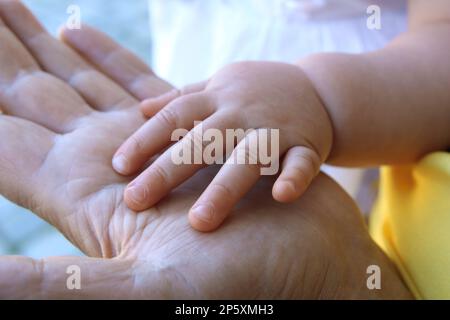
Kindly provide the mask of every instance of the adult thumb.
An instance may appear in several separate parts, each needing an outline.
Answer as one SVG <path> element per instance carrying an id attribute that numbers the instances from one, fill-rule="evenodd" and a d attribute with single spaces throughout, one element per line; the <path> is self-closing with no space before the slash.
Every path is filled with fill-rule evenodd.
<path id="1" fill-rule="evenodd" d="M 132 277 L 133 268 L 131 266 L 132 262 L 126 260 L 106 259 L 82 257 L 59 257 L 36 260 L 28 257 L 18 256 L 2 256 L 0 260 L 0 299 L 107 299 L 122 298 L 132 295 L 133 288 Z"/>

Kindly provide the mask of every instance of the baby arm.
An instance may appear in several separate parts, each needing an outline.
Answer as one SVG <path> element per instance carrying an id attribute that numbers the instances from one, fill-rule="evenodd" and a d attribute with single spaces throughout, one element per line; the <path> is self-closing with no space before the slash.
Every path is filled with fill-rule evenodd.
<path id="1" fill-rule="evenodd" d="M 409 31 L 401 35 L 383 49 L 375 52 L 358 55 L 336 54 L 320 54 L 303 59 L 298 64 L 308 75 L 325 104 L 332 121 L 334 130 L 333 147 L 327 162 L 342 166 L 374 166 L 386 164 L 397 164 L 414 162 L 429 152 L 449 149 L 450 142 L 450 2 L 443 0 L 415 0 L 410 2 L 410 12 Z"/>
<path id="2" fill-rule="evenodd" d="M 215 128 L 221 131 L 233 128 L 274 128 L 280 130 L 280 155 L 284 156 L 281 173 L 273 188 L 273 197 L 282 202 L 295 200 L 304 192 L 324 161 L 343 166 L 361 166 L 412 162 L 428 152 L 448 149 L 450 138 L 448 126 L 450 115 L 450 62 L 447 55 L 450 49 L 450 8 L 447 1 L 435 0 L 432 7 L 428 1 L 416 0 L 411 2 L 410 30 L 380 51 L 359 55 L 337 54 L 319 54 L 301 60 L 297 66 L 279 63 L 259 62 L 245 62 L 226 67 L 208 81 L 144 102 L 141 108 L 147 116 L 154 116 L 118 150 L 114 162 L 115 169 L 123 174 L 133 174 L 153 156 L 169 145 L 172 132 L 178 128 L 192 129 L 195 120 L 203 120 L 205 128 Z M 189 217 L 192 225 L 200 231 L 210 231 L 218 227 L 245 193 L 249 191 L 260 176 L 260 165 L 229 165 L 224 166 L 192 208 Z M 205 164 L 175 165 L 171 158 L 171 152 L 183 147 L 183 142 L 193 140 L 192 135 L 188 135 L 183 140 L 164 153 L 131 184 L 125 193 L 125 200 L 132 209 L 139 211 L 152 206 L 173 189 L 191 176 Z M 235 150 L 242 149 L 239 142 Z M 250 151 L 243 152 L 251 157 Z"/>

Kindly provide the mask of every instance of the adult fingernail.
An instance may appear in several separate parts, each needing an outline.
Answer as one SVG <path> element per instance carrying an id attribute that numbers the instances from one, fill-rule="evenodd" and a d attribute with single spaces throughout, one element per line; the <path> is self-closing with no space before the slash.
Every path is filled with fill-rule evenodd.
<path id="1" fill-rule="evenodd" d="M 132 201 L 137 204 L 142 204 L 147 198 L 147 190 L 145 186 L 141 186 L 138 185 L 134 186 L 133 186 L 127 189 L 127 195 L 131 201 Z"/>
<path id="2" fill-rule="evenodd" d="M 192 209 L 191 214 L 197 219 L 201 221 L 209 223 L 213 221 L 214 212 L 212 206 L 210 205 L 202 205 L 204 204 L 196 206 Z"/>
<path id="3" fill-rule="evenodd" d="M 123 154 L 119 154 L 115 156 L 114 156 L 112 164 L 114 169 L 118 172 L 124 174 L 126 174 L 128 169 L 128 160 Z"/>

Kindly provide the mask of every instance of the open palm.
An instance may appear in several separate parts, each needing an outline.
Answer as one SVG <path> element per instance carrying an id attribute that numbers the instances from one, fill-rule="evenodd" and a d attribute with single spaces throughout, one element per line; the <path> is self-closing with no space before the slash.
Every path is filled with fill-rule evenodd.
<path id="1" fill-rule="evenodd" d="M 133 177 L 123 177 L 115 173 L 111 166 L 111 159 L 118 146 L 145 121 L 137 108 L 138 100 L 163 93 L 172 87 L 156 77 L 142 62 L 97 31 L 87 27 L 80 31 L 65 31 L 62 43 L 48 35 L 30 13 L 18 1 L 0 0 L 0 106 L 4 114 L 0 116 L 0 192 L 13 201 L 31 210 L 54 225 L 89 257 L 63 257 L 35 260 L 24 257 L 1 257 L 0 262 L 0 297 L 76 298 L 272 298 L 333 297 L 362 292 L 365 285 L 365 267 L 374 259 L 388 270 L 388 279 L 396 276 L 394 269 L 369 238 L 350 199 L 328 178 L 320 176 L 302 200 L 289 206 L 274 203 L 270 196 L 270 179 L 262 180 L 257 187 L 240 205 L 226 224 L 214 234 L 201 234 L 191 229 L 187 219 L 187 211 L 214 175 L 214 168 L 203 171 L 173 192 L 158 205 L 145 212 L 137 213 L 130 211 L 123 202 L 123 190 Z M 81 290 L 70 290 L 66 287 L 67 267 L 75 264 L 81 268 Z M 349 264 L 341 256 L 345 247 L 349 255 L 360 255 Z M 330 240 L 328 233 L 348 235 Z M 325 191 L 338 194 L 334 200 Z"/>

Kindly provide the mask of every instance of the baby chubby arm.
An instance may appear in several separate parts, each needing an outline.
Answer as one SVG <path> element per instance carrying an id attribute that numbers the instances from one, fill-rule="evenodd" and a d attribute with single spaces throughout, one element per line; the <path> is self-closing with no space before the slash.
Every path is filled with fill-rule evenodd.
<path id="1" fill-rule="evenodd" d="M 319 54 L 306 58 L 298 63 L 314 84 L 328 110 L 334 129 L 332 150 L 328 159 L 329 163 L 344 166 L 364 166 L 413 162 L 427 153 L 450 148 L 450 2 L 445 0 L 411 0 L 409 30 L 397 38 L 382 50 L 360 55 L 338 54 Z"/>

